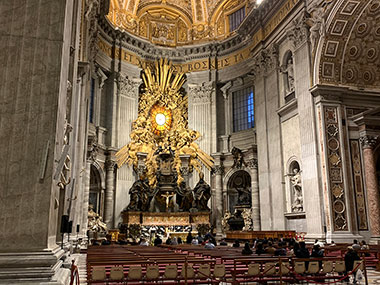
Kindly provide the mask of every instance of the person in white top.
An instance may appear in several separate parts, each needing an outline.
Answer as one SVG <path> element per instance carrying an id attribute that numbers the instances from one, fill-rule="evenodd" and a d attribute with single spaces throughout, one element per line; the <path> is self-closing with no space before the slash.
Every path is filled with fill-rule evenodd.
<path id="1" fill-rule="evenodd" d="M 195 236 L 195 238 L 193 238 L 191 244 L 196 245 L 198 245 L 198 240 Z"/>

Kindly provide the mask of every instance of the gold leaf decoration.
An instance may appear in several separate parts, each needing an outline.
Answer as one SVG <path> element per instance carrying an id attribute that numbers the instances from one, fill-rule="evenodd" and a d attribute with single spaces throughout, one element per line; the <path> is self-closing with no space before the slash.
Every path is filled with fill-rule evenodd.
<path id="1" fill-rule="evenodd" d="M 170 62 L 164 59 L 155 62 L 154 66 L 147 66 L 144 70 L 142 76 L 145 86 L 145 90 L 140 96 L 138 118 L 132 123 L 132 131 L 130 135 L 131 142 L 122 148 L 116 153 L 117 163 L 119 167 L 125 164 L 133 165 L 137 168 L 138 161 L 137 152 L 148 153 L 145 163 L 146 167 L 146 174 L 149 180 L 149 185 L 156 186 L 156 174 L 158 166 L 156 159 L 158 154 L 158 150 L 168 152 L 174 151 L 174 157 L 173 168 L 176 170 L 178 178 L 178 184 L 182 182 L 183 178 L 180 171 L 181 165 L 180 155 L 184 154 L 189 155 L 190 172 L 194 169 L 201 173 L 201 163 L 206 166 L 210 171 L 213 166 L 213 158 L 209 155 L 201 150 L 195 141 L 200 137 L 199 132 L 188 128 L 188 97 L 180 91 L 186 79 L 182 73 L 175 73 Z"/>

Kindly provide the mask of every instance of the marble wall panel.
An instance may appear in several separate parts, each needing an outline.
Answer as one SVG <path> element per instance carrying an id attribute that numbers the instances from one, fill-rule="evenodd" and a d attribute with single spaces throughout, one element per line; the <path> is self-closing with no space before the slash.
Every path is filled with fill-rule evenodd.
<path id="1" fill-rule="evenodd" d="M 56 162 L 60 157 L 63 141 L 63 127 L 66 108 L 67 66 L 69 45 L 70 27 L 70 15 L 67 11 L 72 11 L 72 6 L 67 6 L 67 1 L 55 1 L 29 1 L 15 5 L 17 1 L 5 1 L 0 12 L 1 24 L 0 49 L 5 56 L 2 61 L 3 66 L 0 72 L 1 85 L 0 90 L 0 157 L 2 161 L 0 168 L 0 216 L 4 218 L 0 228 L 0 237 L 2 241 L 0 251 L 29 250 L 37 250 L 55 246 L 55 237 L 57 221 L 57 210 L 54 206 L 58 195 L 56 183 L 53 178 Z M 44 177 L 40 180 L 42 157 L 48 141 L 50 142 L 49 153 Z"/>

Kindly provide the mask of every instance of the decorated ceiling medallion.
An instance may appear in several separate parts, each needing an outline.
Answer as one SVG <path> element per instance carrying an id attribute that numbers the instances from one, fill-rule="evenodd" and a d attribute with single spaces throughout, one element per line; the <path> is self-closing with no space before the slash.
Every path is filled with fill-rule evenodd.
<path id="1" fill-rule="evenodd" d="M 151 121 L 153 129 L 153 131 L 156 135 L 160 135 L 164 132 L 170 129 L 172 120 L 172 115 L 170 109 L 161 106 L 155 105 L 151 110 Z"/>

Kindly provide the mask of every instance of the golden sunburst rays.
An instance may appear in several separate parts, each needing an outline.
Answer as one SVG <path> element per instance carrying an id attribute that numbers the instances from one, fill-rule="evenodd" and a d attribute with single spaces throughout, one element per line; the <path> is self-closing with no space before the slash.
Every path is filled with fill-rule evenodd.
<path id="1" fill-rule="evenodd" d="M 186 80 L 183 73 L 176 73 L 171 63 L 166 59 L 161 59 L 153 65 L 145 67 L 142 77 L 145 84 L 145 89 L 144 93 L 140 95 L 138 118 L 133 122 L 130 136 L 131 140 L 129 144 L 123 147 L 116 153 L 118 168 L 127 163 L 136 167 L 138 164 L 138 159 L 137 152 L 147 153 L 147 157 L 145 161 L 146 173 L 151 186 L 156 185 L 157 158 L 157 154 L 156 150 L 160 147 L 164 149 L 172 148 L 175 154 L 173 166 L 177 173 L 179 184 L 183 179 L 181 172 L 181 162 L 180 155 L 186 154 L 190 157 L 189 161 L 190 171 L 194 170 L 201 172 L 201 163 L 210 170 L 212 169 L 214 162 L 212 157 L 200 149 L 195 141 L 201 136 L 198 132 L 188 128 L 188 100 L 187 95 L 183 95 L 180 90 Z"/>
<path id="2" fill-rule="evenodd" d="M 169 94 L 167 93 L 177 94 L 185 82 L 184 73 L 178 73 L 174 74 L 174 69 L 171 62 L 166 59 L 161 59 L 158 61 L 156 61 L 153 69 L 148 65 L 144 70 L 142 77 L 147 90 L 154 94 L 158 91 L 161 94 Z"/>

